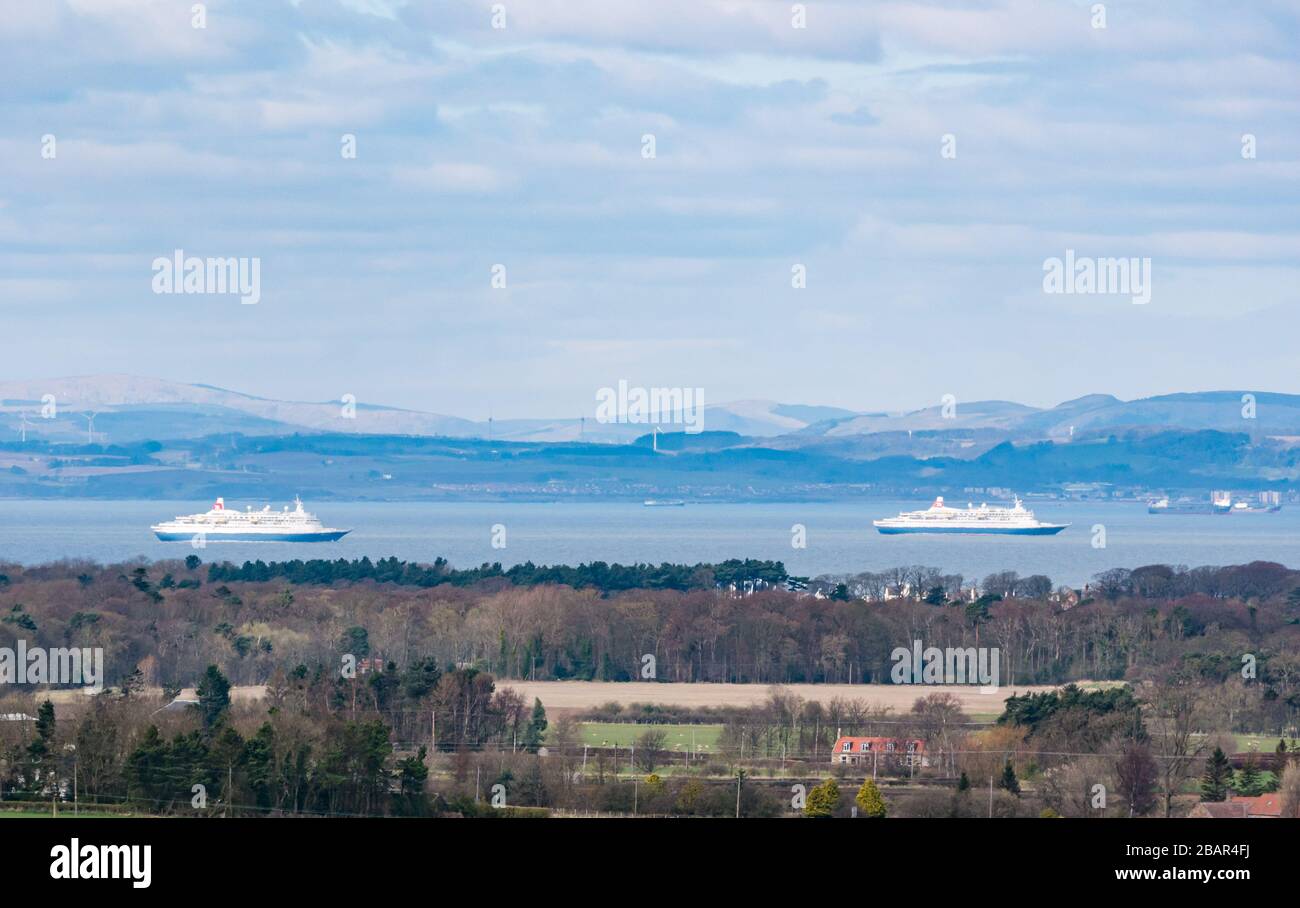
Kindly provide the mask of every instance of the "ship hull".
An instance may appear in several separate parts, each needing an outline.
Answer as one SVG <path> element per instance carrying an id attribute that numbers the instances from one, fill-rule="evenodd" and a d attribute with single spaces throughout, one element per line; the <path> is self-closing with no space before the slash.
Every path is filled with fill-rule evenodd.
<path id="1" fill-rule="evenodd" d="M 174 531 L 154 530 L 156 537 L 163 542 L 187 542 L 201 536 L 206 542 L 332 542 L 340 539 L 347 534 L 350 530 L 318 532 L 284 532 L 253 532 L 241 531 L 225 532 L 209 530 Z"/>
<path id="2" fill-rule="evenodd" d="M 1054 535 L 1065 529 L 1067 525 L 1044 525 L 1032 527 L 973 527 L 969 526 L 955 527 L 948 526 L 940 527 L 905 526 L 877 526 L 878 531 L 885 535 L 920 534 L 952 534 L 985 535 L 1043 536 Z"/>

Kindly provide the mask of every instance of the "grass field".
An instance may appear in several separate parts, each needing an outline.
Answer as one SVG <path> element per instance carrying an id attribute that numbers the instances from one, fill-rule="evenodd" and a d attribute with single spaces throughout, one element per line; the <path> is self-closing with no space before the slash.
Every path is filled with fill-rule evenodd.
<path id="1" fill-rule="evenodd" d="M 659 731 L 666 734 L 666 747 L 674 753 L 685 752 L 712 754 L 717 752 L 717 744 L 723 726 L 715 724 L 662 724 L 606 723 L 582 723 L 582 740 L 586 745 L 612 747 L 630 747 L 635 740 L 647 731 Z"/>
<path id="2" fill-rule="evenodd" d="M 1244 734 L 1235 734 L 1236 752 L 1247 752 L 1256 751 L 1262 755 L 1272 755 L 1275 751 L 1279 738 L 1275 736 Z M 1288 749 L 1291 742 L 1288 740 Z"/>

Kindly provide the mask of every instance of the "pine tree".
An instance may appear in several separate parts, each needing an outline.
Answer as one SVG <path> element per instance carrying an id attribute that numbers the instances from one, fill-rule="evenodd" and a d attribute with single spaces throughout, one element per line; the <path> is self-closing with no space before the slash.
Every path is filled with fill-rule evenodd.
<path id="1" fill-rule="evenodd" d="M 1256 796 L 1262 792 L 1262 776 L 1253 755 L 1246 762 L 1238 776 L 1238 787 L 1243 795 Z"/>
<path id="2" fill-rule="evenodd" d="M 1202 798 L 1204 801 L 1219 802 L 1226 800 L 1231 773 L 1230 763 L 1220 747 L 1216 747 L 1213 753 L 1207 761 L 1201 785 Z"/>
<path id="3" fill-rule="evenodd" d="M 867 778 L 863 783 L 856 796 L 855 801 L 862 816 L 873 818 L 884 818 L 887 814 L 887 806 L 878 788 L 872 779 Z"/>
<path id="4" fill-rule="evenodd" d="M 832 817 L 834 809 L 838 806 L 840 796 L 838 786 L 834 780 L 829 778 L 809 791 L 805 808 L 805 815 L 811 817 Z"/>
<path id="5" fill-rule="evenodd" d="M 205 727 L 210 729 L 224 716 L 230 705 L 230 682 L 220 671 L 216 665 L 210 665 L 197 687 L 198 705 Z"/>
<path id="6" fill-rule="evenodd" d="M 960 775 L 957 785 L 957 792 L 965 792 L 970 790 L 971 784 L 969 778 L 964 770 Z"/>
<path id="7" fill-rule="evenodd" d="M 1010 760 L 1006 760 L 1001 778 L 998 784 L 1000 787 L 1017 796 L 1022 792 L 1013 766 Z"/>
<path id="8" fill-rule="evenodd" d="M 51 742 L 54 736 L 56 724 L 55 711 L 51 700 L 47 699 L 39 706 L 35 725 L 35 729 L 40 739 L 47 745 Z"/>
<path id="9" fill-rule="evenodd" d="M 535 702 L 529 723 L 525 731 L 524 744 L 525 749 L 531 753 L 536 753 L 542 744 L 548 723 L 544 708 L 539 698 L 535 698 Z"/>

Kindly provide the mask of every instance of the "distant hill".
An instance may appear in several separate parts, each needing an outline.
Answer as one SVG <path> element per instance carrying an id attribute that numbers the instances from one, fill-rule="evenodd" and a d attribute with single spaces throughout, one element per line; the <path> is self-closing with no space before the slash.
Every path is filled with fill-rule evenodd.
<path id="1" fill-rule="evenodd" d="M 0 411 L 30 410 L 36 434 L 56 437 L 67 434 L 66 426 L 52 424 L 66 419 L 74 429 L 83 432 L 88 428 L 79 413 L 100 410 L 95 419 L 95 431 L 108 434 L 113 441 L 129 441 L 144 438 L 190 437 L 221 431 L 254 434 L 281 434 L 299 429 L 385 434 L 472 436 L 478 431 L 474 422 L 449 416 L 357 403 L 354 411 L 345 410 L 343 401 L 313 402 L 278 401 L 215 387 L 128 375 L 117 374 L 0 382 Z M 53 421 L 36 418 L 47 395 L 53 395 L 60 419 Z"/>
<path id="2" fill-rule="evenodd" d="M 962 401 L 947 409 L 940 405 L 907 412 L 858 412 L 836 407 L 746 399 L 706 406 L 702 426 L 706 432 L 734 434 L 734 445 L 762 443 L 777 450 L 815 449 L 837 457 L 872 459 L 892 455 L 973 459 L 1002 441 L 1079 440 L 1118 433 L 1163 431 L 1243 433 L 1249 437 L 1300 436 L 1300 395 L 1266 392 L 1208 391 L 1171 394 L 1127 401 L 1105 394 L 1090 394 L 1046 409 L 1004 400 Z M 49 379 L 0 381 L 0 441 L 21 436 L 25 418 L 27 437 L 69 442 L 90 439 L 92 412 L 95 443 L 198 438 L 225 433 L 252 436 L 275 436 L 306 432 L 458 438 L 516 442 L 632 444 L 654 427 L 647 423 L 605 424 L 588 418 L 476 420 L 367 402 L 348 406 L 342 401 L 282 401 L 216 387 L 122 374 L 107 374 Z M 59 415 L 54 419 L 39 418 L 45 396 L 52 395 Z M 682 432 L 682 420 L 666 417 L 660 425 L 664 433 Z M 1253 413 L 1242 399 L 1253 393 Z"/>
<path id="3" fill-rule="evenodd" d="M 192 438 L 225 432 L 249 435 L 280 435 L 303 431 L 478 438 L 526 442 L 585 442 L 629 443 L 647 432 L 648 424 L 602 424 L 594 418 L 534 419 L 500 419 L 489 422 L 361 402 L 347 408 L 342 400 L 310 402 L 276 400 L 201 384 L 191 384 L 124 374 L 108 374 L 49 379 L 0 381 L 0 425 L 21 433 L 22 411 L 27 413 L 29 437 L 66 441 L 87 437 L 88 423 L 83 413 L 95 412 L 94 431 L 97 439 L 124 443 L 150 439 Z M 703 425 L 707 430 L 733 432 L 743 436 L 770 437 L 804 429 L 812 422 L 832 416 L 853 416 L 852 412 L 837 408 L 779 404 L 772 401 L 751 400 L 705 406 Z M 58 415 L 57 419 L 39 419 L 45 396 L 53 395 Z M 681 420 L 665 419 L 664 430 L 681 430 Z"/>
<path id="4" fill-rule="evenodd" d="M 1077 436 L 1140 428 L 1197 431 L 1211 430 L 1252 435 L 1300 435 L 1300 395 L 1267 392 L 1211 391 L 1172 394 L 1127 401 L 1106 394 L 1094 394 L 1068 401 L 1051 408 L 1037 408 L 1006 401 L 958 401 L 948 417 L 941 405 L 902 414 L 868 414 L 816 424 L 799 433 L 804 436 L 846 437 L 891 432 L 958 432 L 970 430 L 997 430 L 1012 440 L 1061 439 Z M 1253 394 L 1253 417 L 1247 418 L 1243 413 L 1251 413 L 1246 395 Z"/>

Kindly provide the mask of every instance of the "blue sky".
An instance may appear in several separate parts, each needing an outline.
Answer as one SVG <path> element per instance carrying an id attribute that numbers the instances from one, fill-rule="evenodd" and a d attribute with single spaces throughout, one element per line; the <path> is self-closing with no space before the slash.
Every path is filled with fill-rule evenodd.
<path id="1" fill-rule="evenodd" d="M 1293 2 L 1107 2 L 1105 28 L 1094 28 L 1092 4 L 1049 0 L 806 2 L 806 29 L 791 28 L 791 3 L 762 0 L 504 0 L 506 28 L 492 28 L 492 2 L 403 3 L 378 0 L 209 1 L 206 28 L 193 28 L 190 0 L 51 0 L 8 5 L 0 22 L 0 301 L 5 378 L 131 372 L 298 400 L 357 399 L 480 418 L 592 414 L 597 389 L 619 383 L 704 388 L 709 403 L 752 397 L 876 410 L 1001 397 L 1045 406 L 1092 391 L 1128 397 L 1211 388 L 1300 391 L 1291 338 L 1300 326 L 1300 12 Z M 154 295 L 150 262 L 179 248 L 198 256 L 259 256 L 261 303 L 216 295 Z M 1042 262 L 1069 249 L 1082 256 L 1151 257 L 1152 302 L 1136 307 L 1126 295 L 1045 295 Z M 489 286 L 494 264 L 506 265 L 507 289 Z M 793 265 L 807 266 L 807 288 L 791 288 Z M 356 159 L 340 155 L 342 135 L 356 135 Z M 956 158 L 941 156 L 942 136 L 956 136 Z M 1256 137 L 1256 158 L 1241 156 L 1245 133 Z M 56 157 L 42 157 L 42 136 L 55 135 Z M 642 156 L 643 135 L 655 135 L 655 158 Z"/>

